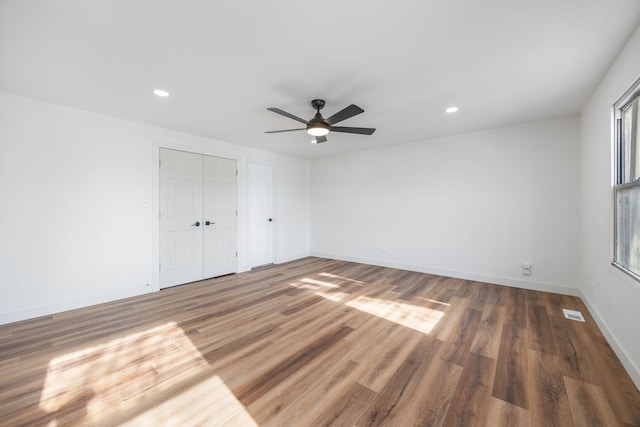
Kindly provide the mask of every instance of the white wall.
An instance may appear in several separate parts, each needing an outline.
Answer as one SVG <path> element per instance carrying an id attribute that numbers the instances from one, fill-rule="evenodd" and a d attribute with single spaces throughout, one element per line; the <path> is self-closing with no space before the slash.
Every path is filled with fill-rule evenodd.
<path id="1" fill-rule="evenodd" d="M 611 107 L 640 75 L 640 29 L 638 29 L 615 61 L 583 110 L 580 119 L 580 245 L 581 249 L 580 266 L 580 284 L 584 299 L 591 311 L 597 318 L 610 343 L 639 387 L 640 383 L 640 334 L 638 330 L 638 314 L 640 310 L 640 284 L 611 266 L 613 233 L 612 144 Z"/>
<path id="2" fill-rule="evenodd" d="M 302 160 L 40 102 L 0 92 L 0 324 L 148 292 L 157 287 L 154 263 L 154 158 L 160 145 L 237 158 L 239 169 L 238 204 L 239 208 L 239 270 L 247 269 L 246 158 L 260 159 L 276 164 L 276 209 L 279 215 L 276 231 L 276 258 L 279 262 L 309 255 L 309 220 L 308 161 Z"/>
<path id="3" fill-rule="evenodd" d="M 476 280 L 572 294 L 577 294 L 577 235 L 578 117 L 567 117 L 471 133 L 313 160 L 311 164 L 311 230 L 312 254 L 334 258 L 359 261 Z M 523 262 L 532 263 L 532 276 L 524 276 L 520 269 Z"/>

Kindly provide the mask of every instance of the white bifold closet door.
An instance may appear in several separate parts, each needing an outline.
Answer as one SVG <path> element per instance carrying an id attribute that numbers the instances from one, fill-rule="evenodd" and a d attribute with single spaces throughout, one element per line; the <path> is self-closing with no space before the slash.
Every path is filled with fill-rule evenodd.
<path id="1" fill-rule="evenodd" d="M 237 248 L 236 173 L 236 161 L 234 160 L 168 149 L 160 149 L 160 243 L 160 289 L 176 285 L 236 272 Z"/>

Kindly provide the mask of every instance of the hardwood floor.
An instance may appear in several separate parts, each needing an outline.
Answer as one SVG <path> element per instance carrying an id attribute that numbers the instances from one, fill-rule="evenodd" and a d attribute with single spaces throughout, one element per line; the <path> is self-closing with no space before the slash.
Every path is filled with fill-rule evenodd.
<path id="1" fill-rule="evenodd" d="M 579 298 L 326 259 L 308 258 L 299 261 L 187 285 L 125 300 L 0 326 L 0 425 L 250 426 L 562 426 L 640 426 L 640 395 Z M 566 320 L 562 315 L 562 307 L 582 311 L 587 323 Z"/>

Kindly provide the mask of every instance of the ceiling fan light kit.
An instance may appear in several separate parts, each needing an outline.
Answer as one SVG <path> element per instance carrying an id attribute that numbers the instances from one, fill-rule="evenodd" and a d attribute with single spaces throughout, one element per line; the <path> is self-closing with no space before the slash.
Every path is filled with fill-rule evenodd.
<path id="1" fill-rule="evenodd" d="M 307 133 L 313 136 L 324 136 L 328 134 L 329 132 L 329 128 L 324 126 L 313 124 L 314 125 L 309 125 L 307 128 Z"/>
<path id="2" fill-rule="evenodd" d="M 316 111 L 315 117 L 308 121 L 277 108 L 266 108 L 268 110 L 300 122 L 306 124 L 306 128 L 290 129 L 274 131 L 268 131 L 264 133 L 276 133 L 300 130 L 306 130 L 309 135 L 314 136 L 314 138 L 311 142 L 315 144 L 327 141 L 326 135 L 331 131 L 366 135 L 370 135 L 375 132 L 375 128 L 337 127 L 333 125 L 347 119 L 364 112 L 362 108 L 352 104 L 325 120 L 320 113 L 320 109 L 324 107 L 326 101 L 319 99 L 311 100 L 311 105 Z"/>

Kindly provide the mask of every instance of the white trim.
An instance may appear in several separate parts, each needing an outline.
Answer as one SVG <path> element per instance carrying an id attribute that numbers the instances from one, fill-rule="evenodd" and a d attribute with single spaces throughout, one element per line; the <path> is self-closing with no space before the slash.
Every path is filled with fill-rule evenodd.
<path id="1" fill-rule="evenodd" d="M 159 153 L 159 148 L 164 148 L 193 153 L 206 155 L 210 156 L 230 159 L 239 161 L 243 160 L 247 157 L 225 151 L 213 149 L 197 145 L 193 145 L 173 142 L 155 139 L 152 142 L 155 150 Z"/>
<path id="2" fill-rule="evenodd" d="M 248 157 L 247 160 L 248 162 L 256 164 L 267 165 L 271 166 L 275 168 L 279 165 L 279 162 L 274 160 L 267 160 L 255 157 Z"/>
<path id="3" fill-rule="evenodd" d="M 302 253 L 304 254 L 300 254 L 291 256 L 276 258 L 275 257 L 274 263 L 277 264 L 281 264 L 301 259 L 311 256 L 309 253 Z"/>
<path id="4" fill-rule="evenodd" d="M 640 95 L 640 76 L 637 76 L 634 81 L 627 89 L 624 93 L 613 105 L 614 108 L 618 110 L 619 109 L 630 102 L 636 96 Z"/>
<path id="5" fill-rule="evenodd" d="M 619 159 L 622 155 L 619 151 L 619 143 L 623 140 L 622 136 L 619 132 L 617 121 L 624 118 L 622 111 L 625 107 L 631 106 L 634 117 L 631 135 L 631 141 L 624 141 L 624 145 L 630 144 L 634 150 L 638 150 L 640 143 L 637 136 L 638 127 L 640 125 L 637 121 L 637 114 L 640 107 L 640 77 L 637 77 L 632 84 L 611 108 L 611 178 L 612 188 L 611 195 L 613 207 L 611 222 L 611 236 L 610 241 L 611 255 L 610 257 L 613 268 L 618 270 L 630 277 L 636 283 L 640 284 L 640 276 L 639 272 L 626 267 L 618 262 L 617 246 L 616 241 L 618 237 L 618 206 L 617 199 L 618 191 L 627 186 L 634 183 L 633 178 L 637 174 L 637 170 L 640 166 L 635 164 L 636 153 L 632 151 L 631 158 L 631 166 L 630 177 L 631 181 L 622 183 L 618 183 L 619 167 Z"/>
<path id="6" fill-rule="evenodd" d="M 609 344 L 615 353 L 625 369 L 638 389 L 640 389 L 640 368 L 628 357 L 626 352 L 615 335 L 601 316 L 596 308 L 585 294 L 581 292 L 580 296 L 592 316 Z"/>
<path id="7" fill-rule="evenodd" d="M 32 307 L 17 311 L 0 313 L 0 325 L 4 325 L 9 323 L 46 316 L 54 316 L 60 313 L 71 310 L 90 307 L 99 304 L 107 303 L 132 297 L 138 296 L 152 292 L 151 286 L 148 286 L 138 292 L 130 290 L 126 291 L 112 292 L 89 296 L 57 303 Z"/>
<path id="8" fill-rule="evenodd" d="M 551 283 L 526 280 L 489 275 L 478 273 L 439 269 L 431 267 L 392 262 L 376 259 L 363 258 L 332 254 L 325 254 L 313 252 L 310 254 L 317 257 L 347 261 L 400 269 L 467 280 L 501 285 L 515 287 L 524 289 L 548 292 L 574 296 L 580 296 L 580 288 Z"/>

